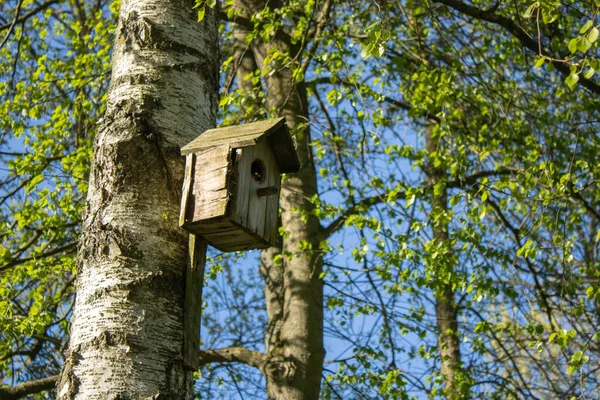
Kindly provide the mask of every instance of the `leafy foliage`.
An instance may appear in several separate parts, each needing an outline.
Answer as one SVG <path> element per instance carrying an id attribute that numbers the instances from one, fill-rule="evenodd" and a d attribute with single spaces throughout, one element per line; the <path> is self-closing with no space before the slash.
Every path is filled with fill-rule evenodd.
<path id="1" fill-rule="evenodd" d="M 232 124 L 271 116 L 263 90 L 266 78 L 284 68 L 292 71 L 293 83 L 308 89 L 312 151 L 319 175 L 319 195 L 310 200 L 314 208 L 300 212 L 316 214 L 324 228 L 320 247 L 300 242 L 300 251 L 322 253 L 326 266 L 321 278 L 326 288 L 325 342 L 328 353 L 322 387 L 322 398 L 419 398 L 423 397 L 562 398 L 591 396 L 598 391 L 600 272 L 597 257 L 599 234 L 598 105 L 597 2 L 549 0 L 531 3 L 451 0 L 386 2 L 292 1 L 250 15 L 235 2 L 228 0 L 219 5 L 223 19 L 221 123 Z M 118 4 L 67 2 L 52 3 L 19 23 L 0 21 L 7 39 L 1 48 L 0 156 L 2 161 L 0 276 L 0 368 L 5 384 L 56 374 L 61 365 L 60 350 L 67 337 L 67 323 L 73 298 L 74 254 L 85 193 L 95 122 L 102 116 L 110 71 L 109 56 Z M 241 257 L 217 261 L 208 280 L 203 332 L 205 343 L 216 348 L 233 345 L 262 350 L 265 319 L 255 259 Z M 215 365 L 203 371 L 199 386 L 204 397 L 264 397 L 261 376 L 242 367 Z M 270 47 L 259 68 L 243 77 L 255 90 L 245 91 L 235 74 L 240 65 L 233 47 L 236 29 L 244 28 L 246 51 L 283 33 L 289 37 L 291 51 Z M 456 379 L 463 391 L 452 394 L 444 387 L 439 344 L 440 333 L 458 337 L 461 357 Z M 456 332 L 440 332 L 436 306 L 443 291 L 450 290 L 457 324 Z M 43 3 L 8 1 L 0 6 L 3 16 L 23 15 Z M 198 1 L 198 10 L 216 6 L 212 1 Z M 329 7 L 325 24 L 318 24 L 324 7 Z M 437 144 L 433 150 L 426 145 L 432 137 Z M 434 231 L 444 230 L 448 237 L 441 239 Z M 434 182 L 430 171 L 442 171 Z"/>
<path id="2" fill-rule="evenodd" d="M 62 364 L 60 352 L 68 334 L 68 322 L 74 297 L 75 253 L 88 178 L 91 146 L 96 124 L 105 107 L 105 94 L 110 74 L 110 51 L 117 4 L 111 10 L 101 2 L 86 4 L 75 1 L 63 2 L 5 1 L 0 7 L 0 14 L 11 20 L 1 20 L 5 40 L 0 48 L 0 177 L 0 260 L 0 375 L 6 384 L 57 374 Z"/>

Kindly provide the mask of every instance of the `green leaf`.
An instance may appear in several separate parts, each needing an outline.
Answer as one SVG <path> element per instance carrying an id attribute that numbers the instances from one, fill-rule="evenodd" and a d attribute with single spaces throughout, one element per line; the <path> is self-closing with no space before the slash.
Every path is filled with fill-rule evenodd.
<path id="1" fill-rule="evenodd" d="M 574 38 L 569 41 L 568 48 L 572 55 L 573 54 L 577 52 L 579 38 Z"/>
<path id="2" fill-rule="evenodd" d="M 589 30 L 592 26 L 593 24 L 593 20 L 588 20 L 580 30 L 580 33 L 583 34 Z"/>
<path id="3" fill-rule="evenodd" d="M 583 74 L 583 77 L 586 79 L 591 79 L 595 72 L 595 69 L 591 67 Z"/>
<path id="4" fill-rule="evenodd" d="M 544 56 L 540 56 L 542 57 L 539 57 L 534 65 L 534 68 L 540 68 L 544 63 L 546 59 L 546 57 Z"/>
<path id="5" fill-rule="evenodd" d="M 580 52 L 584 53 L 588 51 L 592 44 L 586 37 L 580 37 L 577 43 L 577 48 Z"/>
<path id="6" fill-rule="evenodd" d="M 528 7 L 523 14 L 523 17 L 527 19 L 530 18 L 531 18 L 532 15 L 534 10 L 538 7 L 539 7 L 540 3 L 539 2 L 535 2 Z"/>
<path id="7" fill-rule="evenodd" d="M 568 86 L 570 90 L 573 90 L 575 86 L 579 80 L 579 74 L 575 73 L 571 73 L 571 75 L 569 75 L 565 81 L 566 85 Z"/>
<path id="8" fill-rule="evenodd" d="M 586 36 L 590 43 L 594 43 L 598 39 L 600 32 L 598 29 L 599 28 L 594 27 L 588 32 Z"/>
<path id="9" fill-rule="evenodd" d="M 360 55 L 362 59 L 366 59 L 370 57 L 371 56 L 371 52 L 373 45 L 371 44 L 369 44 L 362 49 Z"/>
<path id="10" fill-rule="evenodd" d="M 204 19 L 205 13 L 205 7 L 203 6 L 198 9 L 198 17 L 197 21 L 200 22 Z"/>

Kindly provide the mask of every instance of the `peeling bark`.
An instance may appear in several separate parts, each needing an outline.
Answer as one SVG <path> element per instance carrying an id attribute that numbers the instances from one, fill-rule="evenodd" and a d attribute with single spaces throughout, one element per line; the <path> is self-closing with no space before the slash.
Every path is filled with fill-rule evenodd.
<path id="1" fill-rule="evenodd" d="M 67 356 L 58 386 L 58 399 L 130 399 L 152 398 L 191 399 L 193 395 L 193 375 L 183 366 L 183 316 L 187 236 L 178 226 L 180 188 L 183 176 L 183 163 L 178 149 L 204 130 L 214 127 L 216 118 L 218 75 L 217 25 L 214 11 L 208 9 L 202 24 L 198 24 L 193 0 L 122 0 L 114 50 L 112 74 L 107 107 L 94 148 L 94 155 L 79 253 L 77 295 Z"/>

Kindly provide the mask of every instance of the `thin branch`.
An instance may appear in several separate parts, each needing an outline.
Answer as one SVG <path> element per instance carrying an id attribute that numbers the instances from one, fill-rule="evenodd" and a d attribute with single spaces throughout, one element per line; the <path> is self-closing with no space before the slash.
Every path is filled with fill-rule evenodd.
<path id="1" fill-rule="evenodd" d="M 332 83 L 331 77 L 319 77 L 304 83 L 309 87 L 318 85 L 323 84 L 327 84 L 332 85 L 337 84 L 353 88 L 359 87 L 359 88 L 364 86 L 358 83 L 353 83 L 344 79 L 336 79 L 335 83 Z M 372 91 L 373 96 L 381 98 L 383 102 L 388 103 L 401 109 L 407 111 L 411 111 L 413 108 L 413 106 L 400 100 L 395 99 L 380 93 Z M 422 116 L 425 118 L 430 119 L 440 124 L 441 119 L 429 112 L 424 112 Z"/>
<path id="2" fill-rule="evenodd" d="M 580 191 L 575 191 L 572 186 L 573 185 L 570 185 L 569 190 L 571 194 L 571 197 L 577 200 L 582 203 L 585 209 L 599 221 L 600 221 L 600 213 L 586 201 L 586 199 L 581 195 Z"/>
<path id="3" fill-rule="evenodd" d="M 326 0 L 324 4 L 316 26 L 315 32 L 309 32 L 309 35 L 313 38 L 313 42 L 311 47 L 306 53 L 306 55 L 301 65 L 301 69 L 305 72 L 308 68 L 308 66 L 314 55 L 318 47 L 318 41 L 323 29 L 326 25 L 329 14 L 331 7 L 331 0 Z"/>
<path id="4" fill-rule="evenodd" d="M 502 27 L 516 38 L 527 48 L 537 54 L 539 53 L 538 45 L 538 41 L 529 36 L 525 30 L 511 19 L 507 17 L 471 6 L 456 0 L 434 0 L 435 2 L 444 4 L 449 7 L 464 14 L 474 18 L 495 24 Z M 548 57 L 556 69 L 564 75 L 570 75 L 570 67 L 565 63 L 557 59 L 551 55 L 549 50 L 545 49 L 543 53 L 538 55 Z M 596 94 L 600 94 L 600 86 L 591 80 L 580 76 L 578 83 Z"/>
<path id="5" fill-rule="evenodd" d="M 517 172 L 517 170 L 512 168 L 505 168 L 507 167 L 501 169 L 492 171 L 483 171 L 477 172 L 469 176 L 461 178 L 451 181 L 447 182 L 446 187 L 451 188 L 455 188 L 462 187 L 471 186 L 478 182 L 479 178 L 500 176 L 515 175 Z"/>
<path id="6" fill-rule="evenodd" d="M 377 195 L 363 199 L 354 205 L 350 207 L 326 227 L 323 227 L 321 231 L 324 238 L 328 238 L 343 226 L 344 222 L 352 215 L 365 209 L 371 206 L 383 203 L 386 196 L 385 194 L 381 195 Z M 494 171 L 480 171 L 466 177 L 447 182 L 446 185 L 447 188 L 460 188 L 473 185 L 481 178 L 488 177 L 511 175 L 517 172 L 515 169 L 509 168 L 506 168 Z M 396 194 L 396 199 L 405 199 L 405 194 L 401 192 Z"/>
<path id="7" fill-rule="evenodd" d="M 0 272 L 7 270 L 7 269 L 24 263 L 30 261 L 34 260 L 48 257 L 76 248 L 78 242 L 70 242 L 65 245 L 46 252 L 41 254 L 21 259 L 16 259 L 0 267 Z"/>
<path id="8" fill-rule="evenodd" d="M 14 28 L 18 22 L 18 21 L 23 0 L 19 0 L 16 7 L 15 12 L 15 16 L 13 20 L 9 26 L 8 31 L 0 44 L 0 48 L 2 48 L 6 43 L 14 30 Z"/>
<path id="9" fill-rule="evenodd" d="M 49 377 L 27 382 L 11 387 L 0 387 L 0 398 L 4 400 L 14 400 L 22 398 L 28 395 L 50 390 L 53 390 L 60 375 L 55 375 Z"/>
<path id="10" fill-rule="evenodd" d="M 322 227 L 322 234 L 324 239 L 329 237 L 343 226 L 344 222 L 352 215 L 374 205 L 379 204 L 384 202 L 384 195 L 378 195 L 369 197 L 362 200 L 350 207 L 345 211 L 337 218 L 326 227 Z M 399 199 L 404 199 L 406 194 L 402 193 L 397 193 L 396 198 Z"/>
<path id="11" fill-rule="evenodd" d="M 65 0 L 50 0 L 45 2 L 34 8 L 28 12 L 14 20 L 13 22 L 5 24 L 0 26 L 0 32 L 10 28 L 12 24 L 21 23 L 25 21 L 37 13 L 44 10 L 50 6 L 54 4 Z"/>
<path id="12" fill-rule="evenodd" d="M 228 16 L 227 9 L 221 9 L 218 14 L 219 20 L 235 23 L 242 27 L 246 28 L 249 32 L 253 32 L 255 29 L 255 22 L 243 16 L 236 15 L 234 14 L 231 18 Z M 284 40 L 288 43 L 292 43 L 292 39 L 289 34 L 282 30 L 283 29 L 278 29 L 275 33 L 275 37 L 279 37 L 279 38 Z M 258 22 L 256 28 L 262 29 L 266 23 L 262 21 Z"/>

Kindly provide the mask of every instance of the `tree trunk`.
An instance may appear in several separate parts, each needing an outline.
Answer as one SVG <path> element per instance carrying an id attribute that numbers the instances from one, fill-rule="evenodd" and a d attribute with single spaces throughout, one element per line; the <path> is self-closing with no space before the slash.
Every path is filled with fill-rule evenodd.
<path id="1" fill-rule="evenodd" d="M 275 262 L 275 256 L 279 253 L 275 248 L 263 251 L 261 271 L 265 280 L 265 291 L 269 325 L 266 333 L 267 361 L 265 370 L 268 399 L 295 400 L 318 399 L 324 357 L 323 338 L 323 290 L 320 275 L 322 268 L 322 258 L 318 250 L 321 236 L 319 220 L 312 214 L 311 198 L 317 194 L 316 172 L 310 149 L 310 134 L 308 126 L 308 103 L 306 89 L 303 82 L 296 83 L 289 66 L 265 65 L 264 60 L 269 50 L 276 48 L 284 54 L 296 55 L 299 49 L 293 47 L 287 36 L 282 33 L 276 35 L 268 44 L 254 43 L 253 48 L 256 64 L 266 77 L 267 93 L 267 106 L 272 117 L 284 116 L 294 136 L 301 165 L 299 173 L 286 175 L 282 183 L 280 206 L 282 210 L 282 227 L 284 231 L 281 262 Z M 261 1 L 242 1 L 250 13 L 260 10 L 265 4 Z M 272 8 L 277 5 L 271 2 Z"/>
<path id="2" fill-rule="evenodd" d="M 270 399 L 319 399 L 322 366 L 324 357 L 323 338 L 323 292 L 321 279 L 322 259 L 318 251 L 320 239 L 320 227 L 318 219 L 311 213 L 313 207 L 309 200 L 317 194 L 316 173 L 310 150 L 310 134 L 308 126 L 300 127 L 308 121 L 308 105 L 305 88 L 302 82 L 296 83 L 289 69 L 281 69 L 267 79 L 267 104 L 272 113 L 285 116 L 289 127 L 295 133 L 296 147 L 301 165 L 300 172 L 286 176 L 282 183 L 281 197 L 282 225 L 284 231 L 282 268 L 263 257 L 263 265 L 270 264 L 268 285 L 274 288 L 276 279 L 282 279 L 282 293 L 268 293 L 266 297 L 272 301 L 278 297 L 281 301 L 280 305 L 269 307 L 269 326 L 276 327 L 267 339 L 270 346 L 269 352 L 276 372 L 267 376 L 267 393 Z M 258 65 L 263 68 L 264 53 L 259 48 Z M 289 45 L 285 43 L 275 43 L 281 48 L 290 51 Z M 301 249 L 301 243 L 307 243 L 314 251 Z M 302 212 L 307 216 L 306 221 L 302 217 Z"/>
<path id="3" fill-rule="evenodd" d="M 448 400 L 452 400 L 464 398 L 466 388 L 463 377 L 459 377 L 461 373 L 461 363 L 460 346 L 458 336 L 458 307 L 455 302 L 455 293 L 451 283 L 442 283 L 434 285 L 435 306 L 438 336 L 438 343 L 441 360 L 441 373 L 444 379 L 445 391 L 445 396 Z M 445 260 L 442 265 L 436 266 L 436 277 L 446 274 L 453 275 L 453 262 L 447 259 L 451 257 L 449 245 L 448 224 L 444 219 L 440 218 L 432 223 L 433 227 L 433 238 L 436 243 L 440 243 L 446 254 L 439 259 Z M 431 205 L 432 215 L 437 210 L 444 213 L 448 211 L 447 198 L 447 191 L 445 187 L 439 191 L 432 189 Z M 442 184 L 447 181 L 443 167 L 435 167 L 431 161 L 426 170 L 429 186 L 433 188 L 436 184 Z M 430 155 L 440 151 L 439 140 L 432 125 L 427 125 L 426 130 L 426 147 Z"/>
<path id="4" fill-rule="evenodd" d="M 191 399 L 193 395 L 193 372 L 184 368 L 182 357 L 183 340 L 184 275 L 187 252 L 187 235 L 177 226 L 184 165 L 178 149 L 205 130 L 214 127 L 216 119 L 218 72 L 217 26 L 215 13 L 208 8 L 203 21 L 198 25 L 193 0 L 122 0 L 114 50 L 112 74 L 107 110 L 96 141 L 82 237 L 80 242 L 76 306 L 73 315 L 69 349 L 58 387 L 58 399 L 137 399 L 148 398 Z"/>

